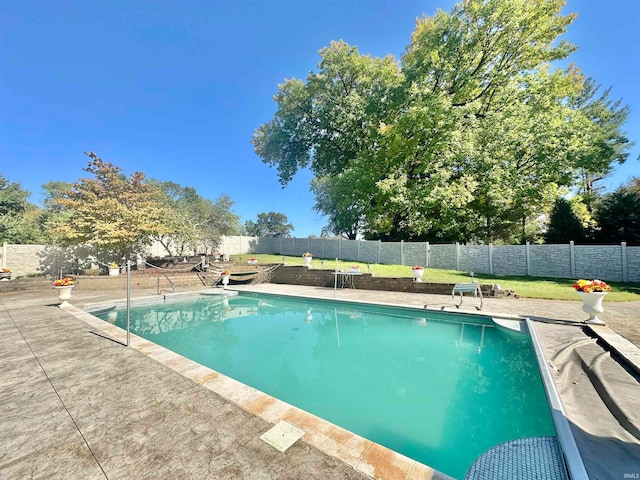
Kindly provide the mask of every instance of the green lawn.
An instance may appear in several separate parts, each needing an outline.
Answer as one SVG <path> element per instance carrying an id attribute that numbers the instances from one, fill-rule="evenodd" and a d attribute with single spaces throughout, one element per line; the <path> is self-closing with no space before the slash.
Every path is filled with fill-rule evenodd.
<path id="1" fill-rule="evenodd" d="M 521 297 L 558 300 L 579 300 L 572 286 L 573 279 L 542 279 L 534 277 L 517 277 L 483 274 L 479 274 L 474 277 L 481 283 L 492 284 L 498 283 L 503 289 L 513 290 Z M 338 268 L 346 269 L 351 265 L 358 264 L 364 273 L 369 272 L 378 277 L 412 277 L 411 267 L 396 265 L 370 264 L 369 270 L 366 263 L 349 261 L 338 261 Z M 609 282 L 613 289 L 607 297 L 607 301 L 621 302 L 628 301 L 640 301 L 640 283 L 629 283 Z M 423 282 L 457 283 L 470 281 L 469 273 L 465 272 L 427 268 L 424 273 Z M 285 265 L 304 265 L 304 259 L 300 257 L 259 254 L 253 255 L 232 255 L 232 260 L 241 264 L 245 263 L 248 257 L 256 257 L 260 264 L 280 263 L 284 261 Z M 312 264 L 313 268 L 336 269 L 336 259 L 322 259 L 314 257 Z"/>

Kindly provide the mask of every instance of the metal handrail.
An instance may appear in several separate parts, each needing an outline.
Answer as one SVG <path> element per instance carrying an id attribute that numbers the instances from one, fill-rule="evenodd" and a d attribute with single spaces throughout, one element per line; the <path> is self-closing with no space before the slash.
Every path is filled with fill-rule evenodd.
<path id="1" fill-rule="evenodd" d="M 173 293 L 175 292 L 175 286 L 171 280 L 168 276 L 168 275 L 163 273 L 162 275 L 166 278 L 169 283 L 171 287 L 171 290 L 160 289 L 160 276 L 158 276 L 157 281 L 157 293 L 159 296 L 162 292 Z"/>

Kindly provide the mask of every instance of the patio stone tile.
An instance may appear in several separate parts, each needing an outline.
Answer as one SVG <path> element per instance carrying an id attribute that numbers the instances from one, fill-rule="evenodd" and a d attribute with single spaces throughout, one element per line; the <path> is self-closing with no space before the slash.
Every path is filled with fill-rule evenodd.
<path id="1" fill-rule="evenodd" d="M 60 436 L 69 435 L 77 431 L 71 419 L 47 379 L 43 377 L 24 384 L 2 389 L 0 393 L 2 400 L 0 406 L 0 464 L 4 465 L 12 462 L 39 448 L 44 444 L 57 441 Z"/>
<path id="2" fill-rule="evenodd" d="M 38 444 L 27 454 L 7 463 L 0 461 L 0 477 L 4 480 L 44 479 L 51 480 L 105 480 L 105 475 L 77 431 L 66 434 L 58 433 L 54 441 Z"/>
<path id="3" fill-rule="evenodd" d="M 306 416 L 299 409 L 243 386 L 236 388 L 202 368 L 155 349 L 151 343 L 132 334 L 132 342 L 147 353 L 152 352 L 165 366 L 132 348 L 128 349 L 90 332 L 112 332 L 116 328 L 103 322 L 85 323 L 59 308 L 53 291 L 0 295 L 0 478 L 103 478 L 101 466 L 108 478 L 325 479 L 364 479 L 371 478 L 446 479 L 445 475 L 418 463 L 400 461 L 373 443 L 333 425 Z M 395 292 L 379 292 L 271 285 L 261 285 L 247 290 L 296 294 L 422 307 L 451 307 L 451 297 Z M 579 324 L 586 317 L 578 302 L 552 302 L 523 299 L 485 299 L 485 314 L 492 312 Z M 639 302 L 627 305 L 605 305 L 604 319 L 613 330 L 627 332 L 631 342 L 639 331 Z M 258 439 L 280 418 L 297 425 L 307 433 L 283 454 Z M 73 305 L 113 299 L 114 292 L 78 292 L 74 292 Z M 96 456 L 94 460 L 69 415 L 73 418 Z M 214 387 L 241 406 L 235 405 L 208 388 Z M 473 312 L 475 303 L 470 302 L 459 309 Z M 190 373 L 191 380 L 175 372 Z M 51 388 L 45 372 L 60 396 Z M 135 292 L 146 296 L 154 292 Z"/>

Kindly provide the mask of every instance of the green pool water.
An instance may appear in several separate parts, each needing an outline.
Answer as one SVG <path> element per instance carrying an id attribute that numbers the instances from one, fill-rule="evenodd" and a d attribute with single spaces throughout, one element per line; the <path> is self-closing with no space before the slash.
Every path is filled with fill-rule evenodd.
<path id="1" fill-rule="evenodd" d="M 133 308 L 130 313 L 131 331 L 193 360 L 457 478 L 462 478 L 475 458 L 493 446 L 511 439 L 534 436 L 556 435 L 528 336 L 494 326 L 488 318 L 447 313 L 266 295 L 242 294 L 236 297 L 206 296 L 193 301 Z M 119 311 L 98 316 L 125 327 L 127 312 Z"/>

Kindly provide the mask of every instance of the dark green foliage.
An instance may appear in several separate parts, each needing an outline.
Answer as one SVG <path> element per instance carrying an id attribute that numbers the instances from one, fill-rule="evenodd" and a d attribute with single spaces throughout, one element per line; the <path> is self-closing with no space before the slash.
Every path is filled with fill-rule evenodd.
<path id="1" fill-rule="evenodd" d="M 598 224 L 599 230 L 596 235 L 596 240 L 601 243 L 620 242 L 626 242 L 633 245 L 640 245 L 640 179 L 634 177 L 628 184 L 619 188 L 611 193 L 603 195 L 597 204 L 594 216 Z"/>
<path id="2" fill-rule="evenodd" d="M 18 244 L 33 244 L 42 243 L 46 238 L 41 229 L 39 223 L 39 219 L 42 211 L 28 201 L 30 193 L 26 190 L 22 189 L 20 184 L 16 182 L 10 182 L 0 174 L 0 244 L 4 242 Z"/>
<path id="3" fill-rule="evenodd" d="M 289 236 L 294 227 L 288 221 L 287 216 L 281 213 L 273 212 L 267 213 L 263 212 L 258 214 L 256 223 L 250 220 L 245 223 L 245 230 L 247 235 L 256 236 Z"/>
<path id="4" fill-rule="evenodd" d="M 550 63 L 568 58 L 575 47 L 560 39 L 576 15 L 563 13 L 564 0 L 463 0 L 449 13 L 441 11 L 418 20 L 409 45 L 401 59 L 362 56 L 355 47 L 339 41 L 322 50 L 318 73 L 310 72 L 305 81 L 290 78 L 281 85 L 275 99 L 278 107 L 273 119 L 256 130 L 251 143 L 264 162 L 277 168 L 281 184 L 286 185 L 299 168 L 308 168 L 316 175 L 312 183 L 317 210 L 330 218 L 326 230 L 351 238 L 363 233 L 367 238 L 510 243 L 542 240 L 541 218 L 550 212 L 556 197 L 576 187 L 588 201 L 597 188 L 593 185 L 610 172 L 612 164 L 625 162 L 631 144 L 622 129 L 629 108 L 608 99 L 609 89 L 598 95 L 599 87 L 576 68 L 554 69 Z"/>
<path id="5" fill-rule="evenodd" d="M 161 191 L 161 196 L 168 209 L 172 212 L 166 221 L 169 228 L 167 233 L 154 236 L 155 240 L 159 241 L 167 251 L 174 255 L 184 255 L 191 252 L 195 254 L 204 252 L 216 246 L 221 236 L 238 234 L 240 230 L 239 218 L 233 213 L 232 209 L 234 202 L 229 196 L 223 195 L 214 201 L 201 197 L 193 187 L 184 187 L 173 182 L 165 182 L 154 180 L 153 184 Z"/>
<path id="6" fill-rule="evenodd" d="M 545 243 L 568 243 L 569 241 L 580 242 L 584 240 L 584 229 L 580 220 L 573 210 L 570 202 L 561 197 L 556 200 L 551 213 L 547 232 L 545 234 Z"/>

